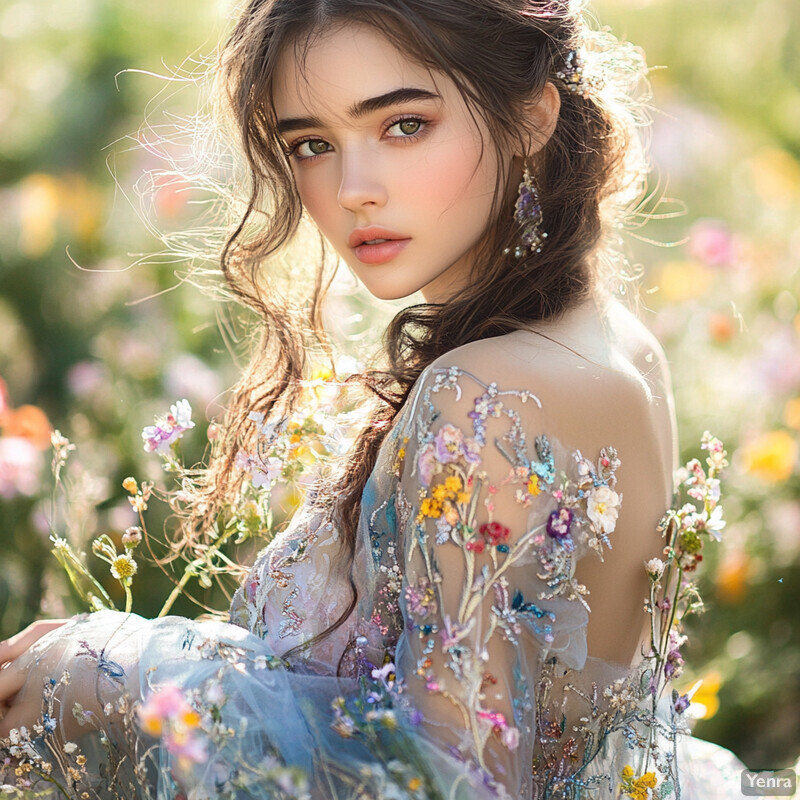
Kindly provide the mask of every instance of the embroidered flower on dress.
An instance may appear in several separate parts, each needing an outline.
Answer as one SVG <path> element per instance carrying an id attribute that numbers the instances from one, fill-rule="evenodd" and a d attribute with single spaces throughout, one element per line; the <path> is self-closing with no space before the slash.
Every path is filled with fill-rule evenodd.
<path id="1" fill-rule="evenodd" d="M 611 533 L 615 529 L 619 511 L 620 498 L 618 494 L 607 486 L 600 486 L 592 492 L 588 499 L 587 506 L 587 515 L 601 533 Z"/>
<path id="2" fill-rule="evenodd" d="M 552 538 L 561 540 L 569 536 L 571 526 L 573 518 L 573 511 L 568 508 L 562 507 L 551 512 L 548 519 L 547 526 L 547 532 Z"/>
<path id="3" fill-rule="evenodd" d="M 435 594 L 429 580 L 426 576 L 420 576 L 417 581 L 417 587 L 407 586 L 405 592 L 405 596 L 409 611 L 416 616 L 420 618 L 424 618 L 431 614 L 435 614 L 439 608 L 435 598 Z"/>
<path id="4" fill-rule="evenodd" d="M 509 541 L 510 535 L 510 530 L 496 521 L 482 524 L 479 528 L 479 532 L 484 538 L 487 544 L 491 546 L 497 546 Z"/>
<path id="5" fill-rule="evenodd" d="M 475 440 L 464 436 L 463 431 L 458 427 L 449 423 L 442 426 L 434 438 L 435 457 L 442 464 L 452 463 L 463 457 L 467 463 L 475 464 L 480 462 L 479 445 Z"/>

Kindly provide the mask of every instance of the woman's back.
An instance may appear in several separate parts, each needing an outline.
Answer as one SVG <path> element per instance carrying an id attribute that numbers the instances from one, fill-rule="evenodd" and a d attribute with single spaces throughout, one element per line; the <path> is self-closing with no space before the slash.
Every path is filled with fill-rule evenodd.
<path id="1" fill-rule="evenodd" d="M 542 431 L 591 458 L 606 444 L 617 448 L 622 465 L 618 474 L 618 491 L 630 498 L 619 518 L 612 548 L 603 559 L 583 559 L 577 567 L 579 579 L 591 592 L 592 621 L 588 629 L 590 654 L 617 664 L 629 664 L 639 652 L 639 644 L 646 636 L 649 622 L 641 614 L 641 602 L 649 588 L 641 563 L 662 554 L 664 543 L 656 527 L 673 500 L 677 462 L 677 440 L 668 366 L 660 344 L 638 318 L 616 300 L 603 304 L 591 297 L 555 321 L 540 322 L 508 335 L 466 345 L 442 356 L 436 363 L 441 367 L 455 364 L 502 389 L 528 389 L 542 401 L 539 423 Z"/>

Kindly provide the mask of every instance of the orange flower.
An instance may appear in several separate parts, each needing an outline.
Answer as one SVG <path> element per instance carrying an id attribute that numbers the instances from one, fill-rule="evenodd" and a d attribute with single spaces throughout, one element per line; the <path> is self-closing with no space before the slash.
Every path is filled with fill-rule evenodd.
<path id="1" fill-rule="evenodd" d="M 787 401 L 786 406 L 785 404 L 783 415 L 785 423 L 790 427 L 800 431 L 800 397 L 796 397 Z"/>
<path id="2" fill-rule="evenodd" d="M 47 416 L 38 406 L 28 405 L 23 405 L 4 414 L 2 422 L 5 435 L 24 438 L 30 440 L 39 450 L 48 450 L 51 445 L 51 427 Z"/>
<path id="3" fill-rule="evenodd" d="M 747 593 L 749 579 L 751 571 L 749 562 L 745 553 L 739 549 L 727 554 L 720 563 L 716 573 L 715 580 L 717 592 L 722 601 L 732 605 L 741 602 Z"/>
<path id="4" fill-rule="evenodd" d="M 722 344 L 728 342 L 734 337 L 735 330 L 732 318 L 727 314 L 715 312 L 710 315 L 708 321 L 708 329 L 710 338 L 715 342 Z"/>

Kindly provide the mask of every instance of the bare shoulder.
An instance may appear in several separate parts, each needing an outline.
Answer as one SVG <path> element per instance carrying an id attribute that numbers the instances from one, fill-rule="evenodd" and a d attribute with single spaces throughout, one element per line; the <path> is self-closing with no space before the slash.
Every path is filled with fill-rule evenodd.
<path id="1" fill-rule="evenodd" d="M 677 465 L 677 440 L 668 361 L 658 340 L 636 316 L 615 301 L 602 316 L 588 305 L 556 324 L 539 326 L 534 330 L 525 329 L 497 337 L 475 341 L 449 351 L 434 362 L 433 367 L 457 367 L 487 385 L 494 383 L 499 390 L 525 390 L 535 395 L 542 404 L 536 415 L 540 424 L 563 443 L 580 447 L 585 454 L 597 453 L 601 447 L 611 444 L 627 457 L 632 470 L 647 468 L 653 484 L 661 489 L 659 504 L 671 499 L 674 471 Z"/>
<path id="2" fill-rule="evenodd" d="M 627 411 L 632 406 L 649 407 L 665 395 L 664 378 L 669 376 L 667 360 L 659 341 L 634 314 L 615 301 L 612 308 L 602 316 L 587 308 L 556 323 L 541 323 L 531 328 L 496 337 L 474 341 L 456 348 L 440 356 L 432 366 L 442 368 L 457 367 L 475 376 L 485 383 L 495 383 L 500 388 L 524 389 L 553 401 L 561 408 L 565 402 L 577 410 L 583 405 L 598 412 L 607 407 Z"/>

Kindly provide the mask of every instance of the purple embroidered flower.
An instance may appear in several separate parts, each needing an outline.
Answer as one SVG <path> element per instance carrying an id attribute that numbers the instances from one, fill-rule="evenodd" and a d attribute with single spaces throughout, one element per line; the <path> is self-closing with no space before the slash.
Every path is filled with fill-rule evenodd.
<path id="1" fill-rule="evenodd" d="M 418 467 L 420 479 L 420 483 L 424 486 L 429 486 L 433 477 L 436 467 L 437 462 L 436 455 L 436 447 L 431 441 L 419 452 L 418 459 Z"/>
<path id="2" fill-rule="evenodd" d="M 443 622 L 443 630 L 441 631 L 442 643 L 442 648 L 446 651 L 453 647 L 457 647 L 460 641 L 464 639 L 470 631 L 472 625 L 464 626 L 459 625 L 451 620 L 450 615 L 445 615 Z"/>
<path id="3" fill-rule="evenodd" d="M 573 513 L 571 509 L 564 507 L 560 508 L 551 512 L 548 519 L 547 526 L 547 531 L 550 536 L 555 539 L 562 540 L 569 536 L 571 525 L 573 518 Z"/>
<path id="4" fill-rule="evenodd" d="M 475 440 L 464 436 L 463 430 L 449 423 L 442 426 L 436 435 L 434 441 L 436 459 L 443 464 L 455 462 L 462 457 L 469 463 L 476 463 L 480 462 L 479 447 Z"/>
<path id="5" fill-rule="evenodd" d="M 407 586 L 405 590 L 405 596 L 409 611 L 416 616 L 423 619 L 430 614 L 436 613 L 438 606 L 436 601 L 434 592 L 427 577 L 419 576 L 417 583 L 417 587 Z"/>
<path id="6" fill-rule="evenodd" d="M 674 696 L 673 707 L 676 713 L 681 714 L 688 708 L 690 704 L 690 700 L 688 695 L 680 695 L 678 696 Z M 675 694 L 677 695 L 677 691 Z"/>

